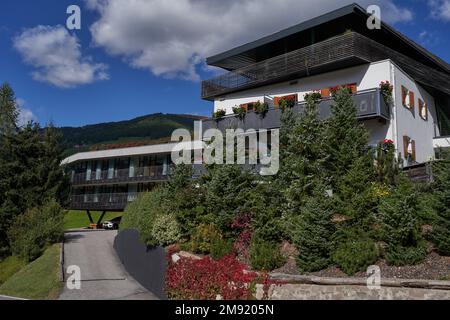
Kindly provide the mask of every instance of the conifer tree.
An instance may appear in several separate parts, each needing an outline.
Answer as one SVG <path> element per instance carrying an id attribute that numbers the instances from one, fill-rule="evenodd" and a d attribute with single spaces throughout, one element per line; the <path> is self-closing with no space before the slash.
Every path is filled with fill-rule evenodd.
<path id="1" fill-rule="evenodd" d="M 292 240 L 299 252 L 297 259 L 297 265 L 302 272 L 314 272 L 328 267 L 330 263 L 333 250 L 332 238 L 335 232 L 335 226 L 332 221 L 333 213 L 333 205 L 332 200 L 326 192 L 326 189 L 323 184 L 319 184 L 314 188 L 312 196 L 308 197 L 305 203 L 300 209 L 299 215 L 292 220 Z"/>
<path id="2" fill-rule="evenodd" d="M 6 82 L 0 86 L 0 135 L 10 134 L 17 131 L 19 111 L 17 107 L 17 104 L 14 92 L 10 86 Z"/>
<path id="3" fill-rule="evenodd" d="M 325 184 L 327 177 L 323 169 L 328 157 L 324 145 L 325 144 L 323 121 L 319 120 L 318 115 L 317 103 L 312 97 L 308 97 L 303 112 L 296 119 L 291 131 L 288 135 L 289 141 L 286 152 L 285 170 L 289 173 L 290 178 L 290 182 L 285 191 L 286 201 L 292 214 L 296 214 L 311 194 L 318 180 Z"/>
<path id="4" fill-rule="evenodd" d="M 442 162 L 437 162 L 434 167 L 434 176 L 435 180 L 434 184 L 435 206 L 436 217 L 433 226 L 433 231 L 431 237 L 431 239 L 439 253 L 446 256 L 450 256 L 450 159 Z"/>
<path id="5" fill-rule="evenodd" d="M 368 148 L 368 131 L 357 119 L 357 111 L 356 106 L 349 91 L 345 89 L 339 89 L 334 96 L 335 102 L 332 108 L 332 116 L 327 120 L 326 133 L 328 143 L 326 144 L 329 157 L 326 163 L 326 170 L 330 176 L 330 184 L 335 195 L 335 199 L 338 213 L 348 217 L 356 224 L 368 226 L 368 219 L 372 219 L 372 214 L 376 207 L 376 198 L 372 191 L 372 182 L 375 181 L 375 176 L 372 156 Z"/>
<path id="6" fill-rule="evenodd" d="M 402 176 L 397 186 L 392 191 L 390 195 L 384 198 L 379 208 L 379 220 L 382 233 L 382 237 L 387 246 L 385 255 L 388 263 L 395 265 L 408 265 L 415 264 L 422 261 L 426 255 L 425 243 L 421 234 L 420 223 L 418 216 L 418 209 L 419 207 L 418 196 L 411 182 Z"/>

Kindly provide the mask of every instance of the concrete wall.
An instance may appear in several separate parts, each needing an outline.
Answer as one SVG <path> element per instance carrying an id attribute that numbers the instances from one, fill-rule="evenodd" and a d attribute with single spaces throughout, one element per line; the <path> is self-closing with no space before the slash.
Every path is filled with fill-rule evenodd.
<path id="1" fill-rule="evenodd" d="M 389 60 L 379 62 L 340 70 L 306 78 L 298 79 L 296 84 L 290 84 L 292 81 L 271 85 L 231 94 L 222 97 L 214 102 L 214 111 L 221 109 L 227 110 L 227 114 L 232 114 L 232 108 L 241 104 L 258 101 L 264 101 L 264 96 L 267 99 L 272 99 L 276 96 L 294 94 L 299 94 L 299 101 L 303 101 L 304 94 L 312 91 L 350 83 L 357 83 L 357 87 L 359 91 L 376 88 L 378 88 L 381 81 L 391 80 L 391 64 Z"/>
<path id="2" fill-rule="evenodd" d="M 416 161 L 420 163 L 434 159 L 434 151 L 433 138 L 438 135 L 436 111 L 434 98 L 418 84 L 397 66 L 393 64 L 394 74 L 395 100 L 395 124 L 397 137 L 393 139 L 396 143 L 397 150 L 402 153 L 402 157 L 404 158 L 403 136 L 407 136 L 416 141 Z M 402 105 L 402 86 L 414 92 L 415 98 L 415 105 L 413 110 L 409 110 Z M 420 117 L 418 103 L 419 98 L 427 104 L 429 109 L 428 116 L 428 120 L 424 120 Z"/>

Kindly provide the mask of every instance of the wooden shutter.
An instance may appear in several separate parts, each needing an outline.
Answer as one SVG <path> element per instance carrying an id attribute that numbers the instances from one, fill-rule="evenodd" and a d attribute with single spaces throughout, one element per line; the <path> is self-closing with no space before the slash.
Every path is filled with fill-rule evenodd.
<path id="1" fill-rule="evenodd" d="M 414 109 L 415 105 L 415 97 L 414 92 L 410 91 L 409 94 L 409 102 L 410 106 L 409 107 L 410 109 Z"/>
<path id="2" fill-rule="evenodd" d="M 346 85 L 347 88 L 350 88 L 352 94 L 355 94 L 357 91 L 357 84 L 355 83 L 351 84 Z"/>
<path id="3" fill-rule="evenodd" d="M 418 100 L 419 106 L 419 114 L 420 116 L 423 120 L 427 120 L 428 118 L 428 107 L 426 103 L 420 99 Z"/>
<path id="4" fill-rule="evenodd" d="M 330 97 L 330 90 L 329 88 L 325 88 L 320 90 L 321 94 L 321 97 L 324 98 Z"/>
<path id="5" fill-rule="evenodd" d="M 404 150 L 403 158 L 406 159 L 407 159 L 408 151 L 408 146 L 410 138 L 407 136 L 403 136 L 403 152 Z"/>
<path id="6" fill-rule="evenodd" d="M 412 160 L 415 161 L 416 161 L 416 141 L 414 140 L 411 141 L 412 147 Z"/>
<path id="7" fill-rule="evenodd" d="M 240 107 L 241 108 L 246 110 L 247 112 L 248 108 L 248 104 L 241 104 Z"/>
<path id="8" fill-rule="evenodd" d="M 279 106 L 280 100 L 295 100 L 293 101 L 298 102 L 298 94 L 294 94 L 292 95 L 288 95 L 284 96 L 274 97 L 274 106 L 276 110 Z"/>
<path id="9" fill-rule="evenodd" d="M 274 108 L 277 109 L 278 109 L 279 105 L 280 97 L 274 97 L 273 101 L 274 105 Z"/>
<path id="10" fill-rule="evenodd" d="M 402 95 L 402 105 L 405 107 L 407 107 L 406 103 L 406 99 L 408 91 L 404 86 L 401 87 Z"/>

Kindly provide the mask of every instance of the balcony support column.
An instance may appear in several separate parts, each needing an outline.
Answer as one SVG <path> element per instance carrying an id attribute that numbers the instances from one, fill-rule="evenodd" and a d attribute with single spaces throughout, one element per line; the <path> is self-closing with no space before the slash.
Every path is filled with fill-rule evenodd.
<path id="1" fill-rule="evenodd" d="M 107 211 L 103 211 L 97 222 L 97 226 L 100 226 L 100 222 L 101 223 L 104 216 L 106 212 Z"/>
<path id="2" fill-rule="evenodd" d="M 90 224 L 94 224 L 94 222 L 92 216 L 90 212 L 90 210 L 86 210 L 87 215 L 90 222 Z"/>

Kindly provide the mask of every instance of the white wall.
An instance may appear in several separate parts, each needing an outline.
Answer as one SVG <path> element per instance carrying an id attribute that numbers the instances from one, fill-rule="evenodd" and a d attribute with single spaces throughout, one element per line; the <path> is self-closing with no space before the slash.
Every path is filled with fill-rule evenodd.
<path id="1" fill-rule="evenodd" d="M 395 103 L 397 140 L 397 150 L 402 153 L 402 157 L 404 158 L 403 136 L 407 136 L 416 141 L 416 161 L 420 163 L 428 161 L 434 158 L 434 148 L 433 141 L 437 128 L 437 119 L 434 98 L 418 84 L 397 66 L 393 64 L 394 71 Z M 409 110 L 402 105 L 402 86 L 414 92 L 415 100 L 415 105 L 413 110 Z M 419 114 L 419 107 L 418 100 L 420 99 L 428 105 L 428 120 L 423 120 Z"/>
<path id="2" fill-rule="evenodd" d="M 214 110 L 225 109 L 228 114 L 233 114 L 232 108 L 241 104 L 258 101 L 264 101 L 264 97 L 271 99 L 277 96 L 293 94 L 298 94 L 300 102 L 303 100 L 304 94 L 312 91 L 344 84 L 357 83 L 357 87 L 358 91 L 378 88 L 381 81 L 388 81 L 393 82 L 392 66 L 389 60 L 382 61 L 350 68 L 340 70 L 297 80 L 298 84 L 290 85 L 291 81 L 273 85 L 266 86 L 227 95 L 216 101 Z M 391 121 L 386 123 L 382 123 L 377 120 L 370 120 L 363 122 L 370 132 L 370 145 L 377 145 L 381 140 L 388 139 L 394 140 L 394 128 Z"/>
<path id="3" fill-rule="evenodd" d="M 436 117 L 435 103 L 433 97 L 390 60 L 385 60 L 373 63 L 340 70 L 306 78 L 298 79 L 294 85 L 292 81 L 262 87 L 226 95 L 219 98 L 214 102 L 214 111 L 221 109 L 226 110 L 227 114 L 232 114 L 232 108 L 241 104 L 258 101 L 270 100 L 277 96 L 293 94 L 298 94 L 301 102 L 305 93 L 344 84 L 357 83 L 357 91 L 378 88 L 381 81 L 390 81 L 394 86 L 394 104 L 391 111 L 391 120 L 384 123 L 377 120 L 364 121 L 364 124 L 370 132 L 370 144 L 375 145 L 386 138 L 394 141 L 397 151 L 403 153 L 403 136 L 408 136 L 416 141 L 416 161 L 424 162 L 434 158 L 433 137 L 438 133 Z M 402 106 L 402 85 L 411 90 L 415 93 L 415 106 L 414 113 Z M 429 109 L 428 120 L 424 120 L 419 116 L 418 103 L 419 98 L 427 104 Z"/>
<path id="4" fill-rule="evenodd" d="M 359 91 L 369 89 L 378 88 L 381 81 L 391 80 L 390 64 L 389 60 L 379 62 L 340 70 L 306 78 L 299 79 L 297 84 L 289 85 L 294 81 L 285 82 L 244 91 L 223 96 L 214 102 L 214 111 L 221 109 L 227 110 L 227 114 L 232 114 L 232 108 L 241 104 L 258 101 L 264 101 L 264 97 L 271 99 L 278 96 L 293 94 L 298 94 L 301 102 L 304 94 L 312 91 L 344 84 L 357 83 L 357 88 Z"/>

